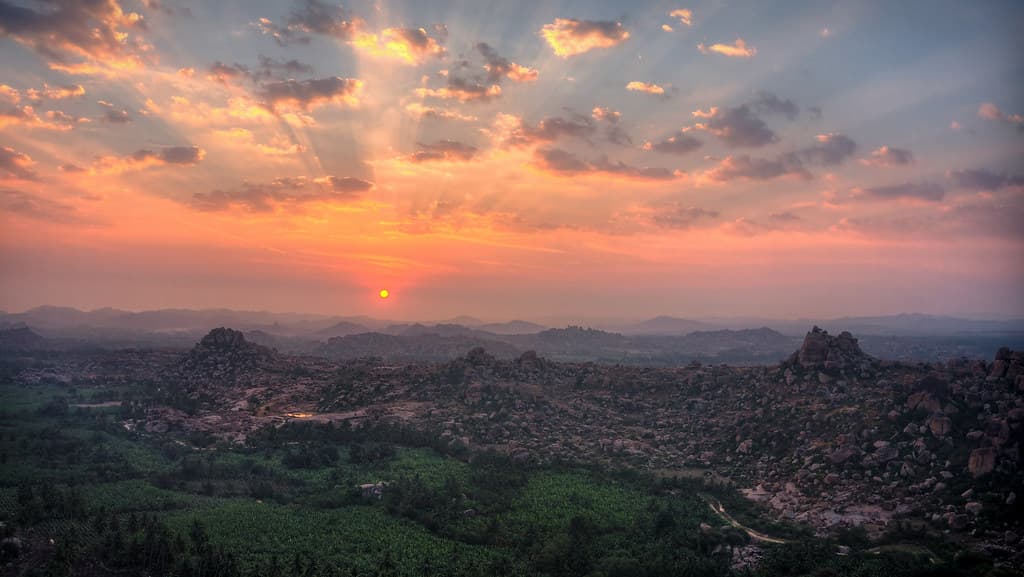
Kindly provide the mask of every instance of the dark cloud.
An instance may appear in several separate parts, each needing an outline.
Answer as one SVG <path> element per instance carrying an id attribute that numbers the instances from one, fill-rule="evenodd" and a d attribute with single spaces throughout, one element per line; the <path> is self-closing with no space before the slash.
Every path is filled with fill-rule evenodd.
<path id="1" fill-rule="evenodd" d="M 344 40 L 350 40 L 362 26 L 362 20 L 353 16 L 341 6 L 323 3 L 318 0 L 300 0 L 293 8 L 284 26 L 280 26 L 265 18 L 261 18 L 257 24 L 258 28 L 265 34 L 272 36 L 277 43 L 282 46 L 293 44 L 309 44 L 311 34 L 328 36 Z"/>
<path id="2" fill-rule="evenodd" d="M 787 99 L 781 99 L 776 95 L 772 93 L 764 91 L 760 91 L 756 95 L 754 100 L 749 103 L 753 110 L 761 114 L 779 114 L 792 121 L 796 119 L 799 113 L 799 107 L 794 101 Z"/>
<path id="3" fill-rule="evenodd" d="M 30 2 L 28 7 L 24 2 L 14 3 L 0 0 L 0 32 L 29 47 L 48 58 L 58 62 L 65 62 L 69 56 L 103 62 L 140 62 L 148 47 L 136 36 L 128 35 L 128 30 L 140 30 L 144 27 L 142 17 L 128 10 L 123 10 L 117 0 L 38 0 Z"/>
<path id="4" fill-rule="evenodd" d="M 373 183 L 358 178 L 329 176 L 322 178 L 311 179 L 304 177 L 280 178 L 267 183 L 258 184 L 246 182 L 237 188 L 228 190 L 219 189 L 206 193 L 197 193 L 186 203 L 193 208 L 205 212 L 225 211 L 237 208 L 251 212 L 271 212 L 278 208 L 296 207 L 309 202 L 347 202 L 359 198 L 362 193 L 373 188 Z"/>
<path id="5" fill-rule="evenodd" d="M 830 133 L 817 136 L 814 144 L 809 147 L 800 150 L 792 154 L 801 161 L 811 165 L 826 166 L 833 166 L 842 164 L 856 152 L 857 144 L 850 138 L 841 134 Z"/>
<path id="6" fill-rule="evenodd" d="M 534 127 L 521 122 L 518 127 L 512 130 L 505 143 L 514 146 L 526 146 L 541 143 L 553 142 L 563 137 L 577 138 L 588 140 L 596 131 L 594 120 L 590 117 L 574 113 L 570 113 L 569 117 L 547 117 L 538 122 Z"/>
<path id="7" fill-rule="evenodd" d="M 946 239 L 962 237 L 969 238 L 987 237 L 999 239 L 1024 239 L 1024 206 L 1019 202 L 995 202 L 984 201 L 954 205 L 947 210 L 905 214 L 894 213 L 871 217 L 852 217 L 844 219 L 835 226 L 839 229 L 852 230 L 863 233 L 895 237 L 936 237 Z"/>
<path id="8" fill-rule="evenodd" d="M 0 177 L 27 180 L 36 180 L 38 177 L 31 167 L 34 163 L 32 159 L 27 154 L 21 153 L 10 147 L 0 147 Z"/>
<path id="9" fill-rule="evenodd" d="M 811 119 L 817 120 L 821 119 L 823 115 L 822 108 L 818 106 L 812 106 L 807 109 L 809 115 Z"/>
<path id="10" fill-rule="evenodd" d="M 487 43 L 481 42 L 476 45 L 476 49 L 483 57 L 487 74 L 487 81 L 491 83 L 500 83 L 504 77 L 521 82 L 529 82 L 537 79 L 539 73 L 534 69 L 520 65 L 498 54 L 496 50 Z"/>
<path id="11" fill-rule="evenodd" d="M 692 114 L 703 121 L 695 124 L 695 128 L 709 132 L 719 137 L 727 144 L 734 147 L 761 147 L 778 141 L 777 135 L 751 109 L 747 104 L 739 107 L 721 109 L 714 107 L 706 111 L 697 111 Z"/>
<path id="12" fill-rule="evenodd" d="M 446 80 L 446 86 L 434 89 L 430 88 L 417 88 L 415 93 L 422 97 L 429 97 L 450 100 L 457 100 L 461 102 L 486 102 L 500 97 L 502 93 L 501 86 L 497 84 L 485 84 L 481 78 L 466 77 L 450 73 Z"/>
<path id="13" fill-rule="evenodd" d="M 1011 176 L 1007 174 L 995 172 L 985 169 L 965 169 L 947 172 L 947 177 L 954 182 L 957 187 L 972 190 L 993 191 L 1012 186 L 1024 186 L 1024 176 Z"/>
<path id="14" fill-rule="evenodd" d="M 542 169 L 556 174 L 569 175 L 591 173 L 599 173 L 615 175 L 640 180 L 668 180 L 682 175 L 665 168 L 655 167 L 636 167 L 620 162 L 611 162 L 604 158 L 591 162 L 583 160 L 572 153 L 559 148 L 543 148 L 535 151 L 535 164 Z"/>
<path id="15" fill-rule="evenodd" d="M 654 224 L 663 228 L 682 230 L 689 229 L 702 222 L 719 218 L 719 212 L 691 206 L 685 206 L 676 202 L 665 205 L 656 206 L 651 219 Z"/>
<path id="16" fill-rule="evenodd" d="M 149 10 L 162 13 L 168 16 L 180 16 L 186 18 L 192 18 L 192 13 L 189 7 L 180 7 L 170 6 L 166 4 L 161 0 L 142 0 L 143 5 Z"/>
<path id="17" fill-rule="evenodd" d="M 458 141 L 445 139 L 432 143 L 418 143 L 420 150 L 408 156 L 408 160 L 418 163 L 436 161 L 467 161 L 472 159 L 479 150 L 475 147 Z"/>
<path id="18" fill-rule="evenodd" d="M 205 154 L 201 148 L 194 146 L 175 146 L 161 149 L 159 151 L 141 150 L 134 153 L 133 157 L 137 159 L 150 158 L 155 158 L 166 164 L 192 165 L 196 164 L 202 160 Z"/>
<path id="19" fill-rule="evenodd" d="M 252 73 L 248 67 L 244 65 L 236 63 L 229 65 L 216 60 L 209 68 L 207 78 L 222 84 L 227 84 L 252 77 Z"/>
<path id="20" fill-rule="evenodd" d="M 75 224 L 87 222 L 76 210 L 73 206 L 36 195 L 17 190 L 5 189 L 0 189 L 0 211 L 42 221 L 65 224 Z"/>
<path id="21" fill-rule="evenodd" d="M 311 65 L 302 62 L 296 59 L 292 59 L 285 61 L 276 59 L 262 55 L 258 55 L 258 68 L 253 72 L 254 80 L 258 81 L 272 79 L 281 79 L 286 80 L 298 75 L 306 75 L 314 73 L 314 69 Z"/>
<path id="22" fill-rule="evenodd" d="M 652 151 L 666 154 L 679 155 L 687 154 L 696 150 L 703 145 L 702 141 L 685 132 L 683 132 L 664 139 L 658 142 L 646 142 L 643 146 L 644 150 Z"/>
<path id="23" fill-rule="evenodd" d="M 852 192 L 854 196 L 880 200 L 912 199 L 930 202 L 938 202 L 943 199 L 945 192 L 942 186 L 934 183 L 909 183 L 856 189 Z"/>
<path id="24" fill-rule="evenodd" d="M 903 166 L 912 164 L 914 160 L 913 155 L 909 150 L 886 146 L 882 146 L 872 152 L 870 157 L 861 159 L 862 163 L 868 166 L 888 167 L 895 166 Z"/>
<path id="25" fill-rule="evenodd" d="M 362 81 L 356 79 L 336 77 L 298 81 L 290 80 L 268 83 L 257 93 L 262 102 L 269 108 L 275 111 L 293 109 L 303 110 L 307 111 L 317 106 L 330 102 L 339 102 L 344 104 L 353 105 L 358 104 L 358 94 L 362 86 Z"/>
<path id="26" fill-rule="evenodd" d="M 765 159 L 755 158 L 745 155 L 727 157 L 721 160 L 718 166 L 710 170 L 707 174 L 712 180 L 724 182 L 737 179 L 760 180 L 768 180 L 785 176 L 797 176 L 803 178 L 811 178 L 810 173 L 797 161 L 786 155 L 777 159 Z"/>
<path id="27" fill-rule="evenodd" d="M 223 84 L 228 84 L 246 80 L 258 83 L 269 80 L 288 80 L 297 75 L 313 73 L 313 69 L 311 65 L 292 59 L 287 61 L 279 60 L 259 54 L 257 67 L 253 68 L 239 63 L 227 64 L 218 61 L 211 65 L 208 70 L 207 78 Z"/>
<path id="28" fill-rule="evenodd" d="M 798 216 L 790 212 L 781 212 L 777 213 L 769 213 L 769 219 L 776 222 L 783 223 L 789 223 L 801 221 L 802 219 Z"/>
<path id="29" fill-rule="evenodd" d="M 127 156 L 106 156 L 98 158 L 93 165 L 94 170 L 100 172 L 114 173 L 154 166 L 193 166 L 202 161 L 206 153 L 202 148 L 195 146 L 172 146 L 157 150 L 141 149 Z"/>
<path id="30" fill-rule="evenodd" d="M 105 109 L 101 117 L 100 117 L 103 122 L 115 124 L 124 124 L 132 122 L 133 118 L 127 109 L 119 108 L 108 102 L 104 101 L 97 102 Z"/>

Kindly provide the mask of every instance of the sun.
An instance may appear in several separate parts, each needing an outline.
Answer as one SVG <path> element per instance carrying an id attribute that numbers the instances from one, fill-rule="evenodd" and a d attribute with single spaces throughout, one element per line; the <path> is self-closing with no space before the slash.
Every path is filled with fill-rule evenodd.
<path id="1" fill-rule="evenodd" d="M 390 293 L 388 289 L 381 289 L 378 294 L 379 294 L 380 298 L 385 299 L 387 299 L 390 295 Z"/>

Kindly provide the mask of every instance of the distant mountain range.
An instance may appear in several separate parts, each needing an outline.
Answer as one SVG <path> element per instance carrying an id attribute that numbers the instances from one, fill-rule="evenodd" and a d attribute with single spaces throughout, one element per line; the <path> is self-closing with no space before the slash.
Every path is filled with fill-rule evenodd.
<path id="1" fill-rule="evenodd" d="M 404 323 L 364 316 L 338 317 L 251 311 L 166 309 L 154 311 L 132 312 L 108 308 L 88 311 L 62 307 L 40 307 L 21 313 L 0 313 L 0 348 L 7 351 L 48 347 L 161 348 L 186 348 L 214 328 L 223 326 L 243 331 L 251 341 L 286 352 L 344 358 L 375 356 L 401 361 L 446 360 L 465 353 L 471 348 L 482 347 L 498 357 L 512 357 L 530 349 L 552 359 L 660 365 L 682 364 L 696 359 L 703 362 L 766 363 L 777 361 L 790 352 L 813 324 L 835 333 L 848 329 L 862 339 L 863 348 L 881 357 L 908 360 L 941 360 L 962 356 L 990 357 L 994 347 L 1024 342 L 1024 319 L 980 320 L 918 314 L 797 321 L 725 319 L 695 320 L 663 316 L 632 323 L 611 324 L 597 328 L 574 326 L 555 328 L 521 320 L 489 324 L 473 317 L 458 317 L 439 323 Z"/>

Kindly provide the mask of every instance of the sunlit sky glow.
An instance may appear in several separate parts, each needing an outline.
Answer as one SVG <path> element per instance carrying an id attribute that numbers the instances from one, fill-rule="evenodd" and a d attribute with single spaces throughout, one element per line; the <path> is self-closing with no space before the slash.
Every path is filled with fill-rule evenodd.
<path id="1" fill-rule="evenodd" d="M 432 319 L 466 313 L 489 319 L 650 315 L 799 317 L 908 312 L 1024 314 L 1024 8 L 1019 2 L 498 2 L 403 2 L 95 0 L 0 0 L 0 308 L 13 312 L 41 304 L 135 309 L 220 307 Z"/>

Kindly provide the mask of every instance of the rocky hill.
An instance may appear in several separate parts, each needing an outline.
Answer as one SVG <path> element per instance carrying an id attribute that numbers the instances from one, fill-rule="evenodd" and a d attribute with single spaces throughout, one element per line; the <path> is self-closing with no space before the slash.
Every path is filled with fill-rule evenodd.
<path id="1" fill-rule="evenodd" d="M 1001 348 L 992 361 L 959 361 L 925 364 L 880 360 L 864 353 L 853 335 L 811 329 L 797 350 L 780 363 L 758 366 L 690 365 L 661 368 L 625 365 L 555 362 L 533 352 L 478 348 L 447 362 L 394 362 L 377 359 L 341 360 L 283 355 L 249 342 L 237 331 L 216 329 L 166 371 L 155 352 L 125 351 L 66 373 L 89 371 L 97 379 L 114 370 L 123 382 L 158 382 L 164 389 L 189 391 L 194 415 L 183 414 L 172 405 L 152 407 L 141 427 L 152 432 L 200 431 L 238 442 L 250 431 L 291 419 L 326 421 L 353 426 L 403 424 L 472 451 L 499 450 L 520 461 L 565 461 L 641 468 L 669 476 L 699 474 L 738 486 L 778 517 L 805 524 L 823 533 L 854 525 L 864 528 L 870 537 L 889 533 L 957 539 L 994 556 L 1019 556 L 1024 506 L 1020 498 L 1024 481 L 1024 354 Z M 373 350 L 375 339 L 420 339 L 423 347 L 456 347 L 451 337 L 404 337 L 370 334 L 331 340 L 346 356 Z M 582 341 L 627 338 L 579 331 Z"/>
<path id="2" fill-rule="evenodd" d="M 27 326 L 15 326 L 10 328 L 0 329 L 0 352 L 21 352 L 45 349 L 48 345 L 48 340 L 35 332 Z"/>

